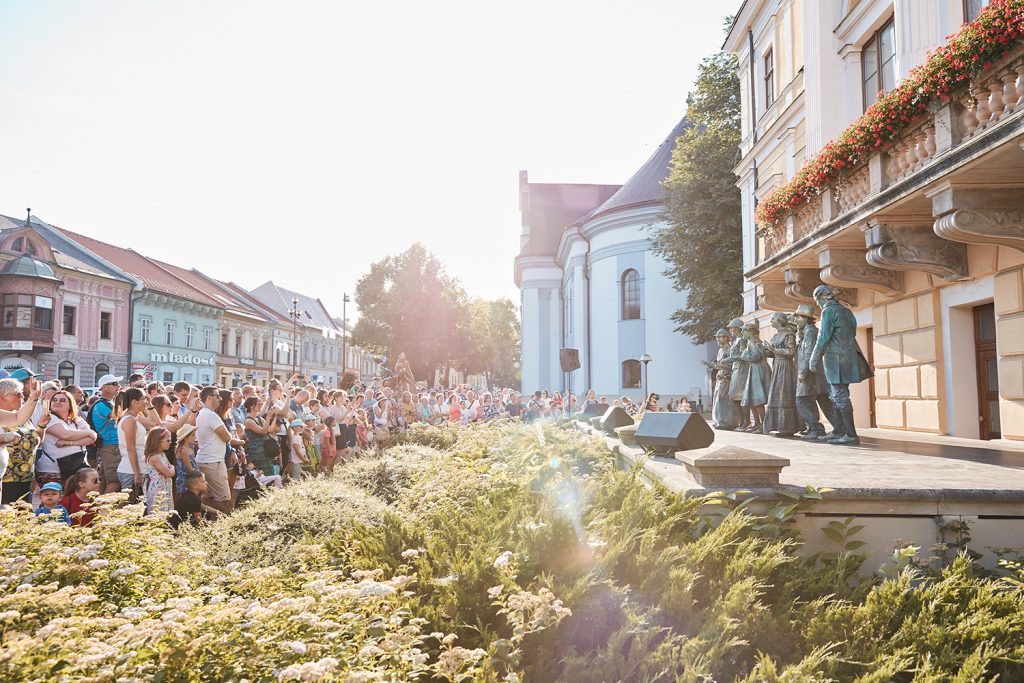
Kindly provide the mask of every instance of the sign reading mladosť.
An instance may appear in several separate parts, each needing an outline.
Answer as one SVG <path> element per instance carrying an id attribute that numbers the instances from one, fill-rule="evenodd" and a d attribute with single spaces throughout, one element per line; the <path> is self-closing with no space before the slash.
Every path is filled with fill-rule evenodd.
<path id="1" fill-rule="evenodd" d="M 150 361 L 156 363 L 173 363 L 189 365 L 204 365 L 213 366 L 217 363 L 215 356 L 206 357 L 190 354 L 162 353 L 150 353 Z"/>

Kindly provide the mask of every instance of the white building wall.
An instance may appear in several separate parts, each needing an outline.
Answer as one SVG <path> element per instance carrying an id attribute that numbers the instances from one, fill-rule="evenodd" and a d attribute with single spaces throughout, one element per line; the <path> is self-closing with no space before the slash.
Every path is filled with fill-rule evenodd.
<path id="1" fill-rule="evenodd" d="M 561 375 L 558 357 L 561 329 L 561 271 L 552 260 L 545 259 L 546 263 L 523 269 L 521 284 L 521 355 L 522 389 L 523 393 L 560 387 Z"/>

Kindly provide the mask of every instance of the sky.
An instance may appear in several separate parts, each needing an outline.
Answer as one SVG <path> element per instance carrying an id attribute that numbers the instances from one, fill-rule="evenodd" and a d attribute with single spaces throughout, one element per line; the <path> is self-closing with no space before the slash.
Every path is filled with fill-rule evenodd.
<path id="1" fill-rule="evenodd" d="M 282 286 L 320 296 L 334 315 L 340 315 L 342 292 L 350 292 L 371 263 L 419 241 L 443 261 L 470 296 L 519 298 L 513 280 L 513 260 L 519 248 L 518 171 L 527 170 L 533 182 L 622 183 L 639 168 L 685 112 L 685 101 L 701 59 L 721 48 L 723 20 L 740 2 L 557 0 L 393 2 L 218 0 L 90 0 L 0 0 L 0 213 L 21 219 L 27 206 L 44 221 L 251 288 L 272 278 Z"/>

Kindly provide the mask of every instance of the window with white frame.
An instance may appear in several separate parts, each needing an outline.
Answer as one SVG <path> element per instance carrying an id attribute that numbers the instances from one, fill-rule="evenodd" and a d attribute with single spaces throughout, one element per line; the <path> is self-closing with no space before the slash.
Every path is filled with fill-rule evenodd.
<path id="1" fill-rule="evenodd" d="M 140 342 L 149 343 L 151 339 L 151 330 L 152 322 L 150 318 L 142 317 L 140 320 Z"/>
<path id="2" fill-rule="evenodd" d="M 176 325 L 175 321 L 166 321 L 165 326 L 165 344 L 168 346 L 174 346 L 174 337 Z"/>
<path id="3" fill-rule="evenodd" d="M 629 269 L 623 273 L 621 284 L 621 302 L 622 320 L 629 320 L 640 319 L 640 292 L 639 273 L 634 269 Z"/>
<path id="4" fill-rule="evenodd" d="M 883 26 L 874 33 L 864 45 L 861 53 L 864 109 L 865 110 L 877 101 L 879 94 L 891 91 L 895 86 L 896 75 L 895 48 L 895 27 L 893 19 L 889 19 Z"/>
<path id="5" fill-rule="evenodd" d="M 194 344 L 195 325 L 187 324 L 185 328 L 186 336 L 185 340 L 185 344 L 187 348 L 192 348 Z"/>

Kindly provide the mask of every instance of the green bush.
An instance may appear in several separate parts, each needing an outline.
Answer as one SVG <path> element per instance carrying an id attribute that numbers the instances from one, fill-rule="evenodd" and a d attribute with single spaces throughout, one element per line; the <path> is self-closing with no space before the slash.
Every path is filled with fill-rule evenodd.
<path id="1" fill-rule="evenodd" d="M 1024 581 L 1019 566 L 1008 563 L 1002 577 L 981 571 L 965 551 L 950 564 L 933 569 L 902 550 L 888 576 L 857 581 L 852 521 L 831 530 L 844 546 L 834 554 L 804 559 L 788 521 L 802 500 L 753 515 L 739 495 L 688 499 L 644 482 L 638 471 L 620 472 L 601 443 L 568 428 L 500 421 L 484 425 L 411 429 L 402 443 L 338 467 L 333 477 L 308 480 L 271 493 L 212 525 L 175 535 L 134 508 L 106 503 L 94 526 L 84 529 L 42 522 L 26 511 L 0 513 L 0 680 L 241 680 L 716 681 L 879 681 L 1024 680 Z"/>

